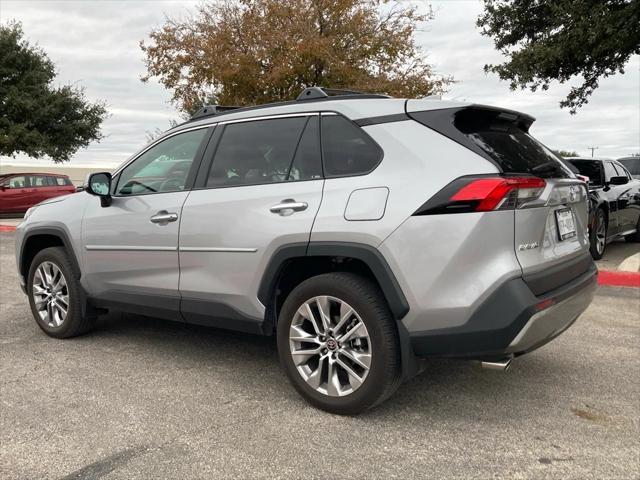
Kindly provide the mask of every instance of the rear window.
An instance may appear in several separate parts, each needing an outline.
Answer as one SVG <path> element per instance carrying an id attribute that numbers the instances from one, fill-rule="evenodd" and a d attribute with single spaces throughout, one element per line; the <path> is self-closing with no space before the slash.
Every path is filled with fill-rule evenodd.
<path id="1" fill-rule="evenodd" d="M 565 178 L 570 176 L 568 170 L 560 161 L 555 154 L 535 139 L 520 126 L 516 123 L 517 115 L 490 110 L 472 109 L 466 109 L 459 112 L 455 115 L 454 126 L 478 147 L 506 173 L 521 173 L 530 174 L 544 178 Z"/>
<path id="2" fill-rule="evenodd" d="M 602 163 L 601 161 L 579 160 L 569 160 L 578 170 L 580 174 L 589 178 L 591 184 L 596 185 L 602 185 L 603 172 Z"/>
<path id="3" fill-rule="evenodd" d="M 625 166 L 631 175 L 640 175 L 640 157 L 636 158 L 623 158 L 618 160 L 621 164 Z"/>

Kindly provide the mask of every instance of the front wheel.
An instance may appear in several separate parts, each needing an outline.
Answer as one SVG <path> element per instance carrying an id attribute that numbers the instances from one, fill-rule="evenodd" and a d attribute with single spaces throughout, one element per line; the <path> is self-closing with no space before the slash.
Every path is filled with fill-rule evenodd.
<path id="1" fill-rule="evenodd" d="M 381 292 L 375 284 L 366 278 L 350 273 L 329 273 L 310 278 L 295 288 L 287 298 L 280 313 L 277 328 L 277 339 L 280 361 L 289 379 L 298 392 L 310 403 L 319 408 L 333 413 L 350 415 L 359 413 L 382 402 L 396 390 L 400 382 L 400 360 L 397 327 Z"/>
<path id="2" fill-rule="evenodd" d="M 78 280 L 74 274 L 72 266 L 65 249 L 61 247 L 49 247 L 36 254 L 30 266 L 27 282 L 27 288 L 31 310 L 38 326 L 49 336 L 57 338 L 66 338 L 82 334 L 92 327 L 95 319 L 82 304 L 81 288 Z"/>
<path id="3" fill-rule="evenodd" d="M 595 218 L 593 227 L 590 232 L 590 251 L 592 256 L 596 261 L 603 257 L 606 245 L 607 225 L 605 212 L 602 208 L 598 208 L 595 213 Z"/>

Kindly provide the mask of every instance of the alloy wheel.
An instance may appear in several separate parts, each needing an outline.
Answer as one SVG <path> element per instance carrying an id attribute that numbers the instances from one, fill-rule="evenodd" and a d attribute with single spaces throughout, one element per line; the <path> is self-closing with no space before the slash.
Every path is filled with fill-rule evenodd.
<path id="1" fill-rule="evenodd" d="M 294 364 L 298 372 L 310 387 L 322 394 L 334 397 L 346 396 L 352 393 L 362 385 L 367 377 L 371 366 L 372 350 L 369 333 L 359 314 L 347 303 L 338 298 L 330 296 L 317 296 L 306 301 L 298 309 L 291 324 L 289 334 L 289 345 Z"/>
<path id="2" fill-rule="evenodd" d="M 38 266 L 33 278 L 32 289 L 32 293 L 36 309 L 41 320 L 50 327 L 60 327 L 64 322 L 67 316 L 69 305 L 69 289 L 65 278 L 61 270 L 57 265 L 50 261 L 45 261 Z"/>

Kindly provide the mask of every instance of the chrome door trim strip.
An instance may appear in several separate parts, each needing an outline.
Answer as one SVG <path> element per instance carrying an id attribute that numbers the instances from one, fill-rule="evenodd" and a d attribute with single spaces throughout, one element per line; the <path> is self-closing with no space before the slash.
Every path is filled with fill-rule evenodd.
<path id="1" fill-rule="evenodd" d="M 152 251 L 173 252 L 177 251 L 177 247 L 165 247 L 159 246 L 155 247 L 151 246 L 118 245 L 86 245 L 85 249 L 89 251 Z"/>
<path id="2" fill-rule="evenodd" d="M 241 248 L 219 247 L 179 247 L 179 251 L 184 252 L 216 252 L 239 253 L 253 253 L 257 252 L 258 248 Z"/>

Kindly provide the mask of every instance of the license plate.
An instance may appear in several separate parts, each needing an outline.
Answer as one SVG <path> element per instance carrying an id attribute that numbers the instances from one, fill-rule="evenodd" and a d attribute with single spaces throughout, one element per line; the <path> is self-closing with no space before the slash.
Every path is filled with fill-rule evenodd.
<path id="1" fill-rule="evenodd" d="M 574 220 L 573 215 L 571 209 L 567 208 L 565 209 L 560 209 L 555 211 L 556 221 L 558 230 L 559 240 L 565 240 L 576 236 L 576 232 Z"/>

